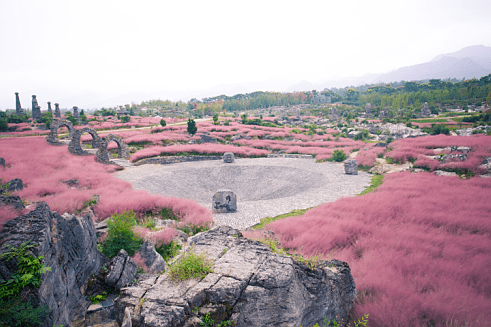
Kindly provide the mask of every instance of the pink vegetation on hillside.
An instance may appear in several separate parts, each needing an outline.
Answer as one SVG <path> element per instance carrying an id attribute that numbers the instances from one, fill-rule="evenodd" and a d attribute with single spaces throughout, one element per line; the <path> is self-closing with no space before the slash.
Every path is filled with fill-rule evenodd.
<path id="1" fill-rule="evenodd" d="M 170 208 L 182 222 L 194 225 L 205 225 L 212 221 L 212 215 L 209 210 L 190 200 L 176 198 L 164 197 L 133 189 L 130 183 L 116 178 L 109 173 L 115 171 L 115 166 L 102 164 L 95 161 L 93 156 L 76 156 L 69 153 L 66 146 L 51 146 L 41 137 L 27 138 L 9 138 L 0 140 L 0 156 L 5 159 L 7 166 L 5 170 L 0 169 L 0 178 L 7 182 L 15 178 L 21 178 L 25 186 L 24 190 L 13 193 L 30 202 L 45 201 L 53 211 L 74 213 L 83 208 L 84 204 L 95 195 L 99 195 L 100 200 L 94 211 L 98 220 L 104 219 L 115 213 L 133 210 L 139 214 L 143 214 L 156 208 Z M 80 186 L 70 187 L 60 181 L 74 179 L 80 180 Z M 13 218 L 4 214 L 2 219 Z"/>
<path id="2" fill-rule="evenodd" d="M 407 172 L 386 175 L 383 184 L 375 192 L 359 197 L 346 198 L 312 209 L 302 216 L 288 218 L 271 223 L 267 228 L 273 231 L 285 247 L 308 256 L 316 254 L 326 257 L 330 255 L 349 263 L 357 286 L 358 295 L 354 311 L 356 319 L 369 314 L 370 326 L 420 326 L 430 324 L 434 326 L 450 326 L 450 320 L 458 321 L 460 326 L 488 326 L 491 322 L 491 231 L 491 179 L 475 178 L 464 180 L 457 177 L 442 177 L 427 173 L 413 174 Z"/>

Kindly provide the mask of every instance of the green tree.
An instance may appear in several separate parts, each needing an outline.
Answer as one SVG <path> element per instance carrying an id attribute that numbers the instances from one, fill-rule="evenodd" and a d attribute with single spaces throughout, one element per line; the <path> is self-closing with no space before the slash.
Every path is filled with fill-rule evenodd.
<path id="1" fill-rule="evenodd" d="M 215 114 L 213 117 L 214 125 L 219 125 L 218 121 L 219 117 L 218 114 Z"/>
<path id="2" fill-rule="evenodd" d="M 167 126 L 166 125 L 166 121 L 162 118 L 160 121 L 160 125 L 163 127 Z"/>
<path id="3" fill-rule="evenodd" d="M 197 129 L 195 121 L 193 119 L 189 118 L 187 124 L 187 130 L 190 135 L 194 135 L 197 131 Z"/>
<path id="4" fill-rule="evenodd" d="M 0 120 L 0 132 L 6 132 L 8 129 L 8 124 L 6 119 L 2 118 Z"/>
<path id="5" fill-rule="evenodd" d="M 121 122 L 124 123 L 128 123 L 131 119 L 131 117 L 127 115 L 125 115 L 121 117 Z"/>

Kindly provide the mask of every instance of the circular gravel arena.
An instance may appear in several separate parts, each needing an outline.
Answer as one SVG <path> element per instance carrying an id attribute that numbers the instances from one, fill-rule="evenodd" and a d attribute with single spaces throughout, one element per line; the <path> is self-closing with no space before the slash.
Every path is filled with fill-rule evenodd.
<path id="1" fill-rule="evenodd" d="M 132 183 L 134 188 L 166 196 L 172 196 L 194 200 L 211 210 L 211 201 L 215 192 L 221 189 L 229 189 L 237 195 L 237 203 L 238 209 L 236 213 L 230 213 L 214 214 L 214 219 L 218 225 L 228 225 L 235 228 L 243 229 L 258 223 L 262 218 L 287 213 L 294 209 L 303 209 L 312 207 L 344 197 L 361 193 L 365 188 L 370 185 L 371 175 L 361 171 L 356 175 L 345 175 L 343 163 L 315 163 L 315 159 L 259 158 L 257 159 L 235 159 L 235 163 L 224 163 L 220 160 L 191 162 L 163 165 L 153 164 L 129 167 L 116 173 L 117 177 Z"/>

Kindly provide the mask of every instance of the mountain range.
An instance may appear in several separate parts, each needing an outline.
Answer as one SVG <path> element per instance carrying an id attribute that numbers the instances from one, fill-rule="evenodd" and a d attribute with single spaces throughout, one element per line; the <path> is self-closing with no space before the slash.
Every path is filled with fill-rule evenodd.
<path id="1" fill-rule="evenodd" d="M 479 78 L 491 73 L 491 48 L 483 45 L 476 45 L 463 48 L 456 52 L 438 55 L 431 60 L 427 62 L 410 66 L 402 67 L 387 73 L 377 74 L 366 74 L 362 76 L 345 78 L 334 80 L 328 80 L 318 83 L 311 83 L 307 81 L 303 81 L 287 88 L 286 91 L 303 91 L 315 89 L 320 90 L 335 87 L 356 86 L 366 84 L 398 82 L 399 81 L 410 81 L 430 79 L 440 79 L 453 78 L 462 79 Z"/>

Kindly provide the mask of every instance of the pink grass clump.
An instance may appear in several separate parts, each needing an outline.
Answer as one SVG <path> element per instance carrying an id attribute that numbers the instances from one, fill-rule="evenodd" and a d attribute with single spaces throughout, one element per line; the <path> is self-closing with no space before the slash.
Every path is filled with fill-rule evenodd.
<path id="1" fill-rule="evenodd" d="M 266 227 L 274 232 L 284 247 L 308 256 L 316 254 L 325 257 L 331 256 L 349 262 L 356 283 L 358 295 L 354 310 L 354 318 L 358 319 L 369 313 L 370 326 L 419 326 L 424 325 L 447 326 L 451 320 L 474 326 L 488 326 L 491 322 L 491 238 L 491 200 L 491 179 L 475 178 L 464 180 L 457 177 L 442 177 L 427 173 L 414 174 L 405 172 L 386 175 L 383 183 L 375 192 L 359 197 L 344 198 L 308 211 L 302 216 L 288 218 L 271 223 Z"/>

